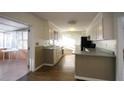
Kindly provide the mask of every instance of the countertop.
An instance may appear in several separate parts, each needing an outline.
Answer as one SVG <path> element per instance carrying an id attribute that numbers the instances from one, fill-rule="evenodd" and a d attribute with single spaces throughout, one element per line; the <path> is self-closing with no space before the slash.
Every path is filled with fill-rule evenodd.
<path id="1" fill-rule="evenodd" d="M 82 55 L 87 56 L 97 56 L 110 57 L 116 57 L 113 53 L 112 51 L 106 50 L 101 48 L 97 48 L 93 49 L 94 48 L 88 48 L 89 51 L 88 52 L 84 51 L 76 50 L 72 53 L 76 55 L 80 55 L 84 56 Z"/>
<path id="2" fill-rule="evenodd" d="M 62 47 L 56 46 L 46 46 L 44 47 L 43 45 L 43 49 L 53 50 L 56 49 L 62 49 Z"/>

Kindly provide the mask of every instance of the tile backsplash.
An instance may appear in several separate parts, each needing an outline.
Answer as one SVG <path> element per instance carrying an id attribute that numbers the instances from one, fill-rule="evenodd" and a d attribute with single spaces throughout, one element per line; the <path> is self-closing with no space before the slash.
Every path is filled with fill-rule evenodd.
<path id="1" fill-rule="evenodd" d="M 105 49 L 112 51 L 114 51 L 116 54 L 116 40 L 104 40 L 102 41 L 94 41 L 95 44 L 96 42 L 96 47 L 102 48 Z"/>

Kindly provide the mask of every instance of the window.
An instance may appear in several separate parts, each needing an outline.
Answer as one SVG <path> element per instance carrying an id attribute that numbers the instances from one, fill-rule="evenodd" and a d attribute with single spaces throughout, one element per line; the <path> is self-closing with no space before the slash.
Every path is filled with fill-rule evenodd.
<path id="1" fill-rule="evenodd" d="M 19 32 L 15 31 L 17 32 L 3 32 L 5 33 L 1 32 L 0 33 L 0 48 L 12 48 L 23 49 L 27 49 L 28 39 L 28 32 L 24 32 L 20 31 Z"/>
<path id="2" fill-rule="evenodd" d="M 16 32 L 8 32 L 4 33 L 4 48 L 17 48 L 17 39 Z"/>
<path id="3" fill-rule="evenodd" d="M 27 49 L 28 45 L 27 47 L 28 43 L 27 40 L 28 42 L 28 32 L 23 32 L 23 40 L 22 38 L 23 45 L 23 49 Z"/>
<path id="4" fill-rule="evenodd" d="M 4 34 L 0 32 L 0 48 L 3 48 L 3 39 L 4 35 L 3 37 Z"/>
<path id="5" fill-rule="evenodd" d="M 18 41 L 18 48 L 21 49 L 27 49 L 28 45 L 27 47 L 28 43 L 27 40 L 28 42 L 28 32 L 18 32 L 17 35 L 18 39 L 17 37 Z"/>

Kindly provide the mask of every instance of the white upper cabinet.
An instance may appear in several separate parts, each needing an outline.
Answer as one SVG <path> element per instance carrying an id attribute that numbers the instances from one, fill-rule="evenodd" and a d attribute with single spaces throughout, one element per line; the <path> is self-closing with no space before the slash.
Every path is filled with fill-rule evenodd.
<path id="1" fill-rule="evenodd" d="M 88 29 L 87 35 L 90 35 L 92 41 L 93 40 L 109 40 L 114 39 L 114 28 L 113 30 L 114 26 L 114 18 L 112 13 L 98 13 L 91 23 Z"/>
<path id="2" fill-rule="evenodd" d="M 105 40 L 114 39 L 114 17 L 113 13 L 103 13 L 103 37 Z"/>

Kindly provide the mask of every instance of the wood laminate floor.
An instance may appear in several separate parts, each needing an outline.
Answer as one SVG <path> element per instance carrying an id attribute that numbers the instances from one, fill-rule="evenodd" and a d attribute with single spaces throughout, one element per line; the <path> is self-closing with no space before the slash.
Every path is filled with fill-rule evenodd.
<path id="1" fill-rule="evenodd" d="M 46 66 L 45 66 L 41 68 L 35 72 L 29 73 L 18 80 L 21 81 L 73 81 L 75 80 L 74 75 L 75 60 L 75 56 L 73 55 L 67 55 L 63 57 L 59 63 L 52 67 Z"/>
<path id="2" fill-rule="evenodd" d="M 15 81 L 22 77 L 23 76 L 28 73 L 28 71 L 27 64 L 25 60 L 16 60 L 12 59 L 14 60 L 3 60 L 5 61 L 1 60 L 0 61 L 0 81 Z"/>

